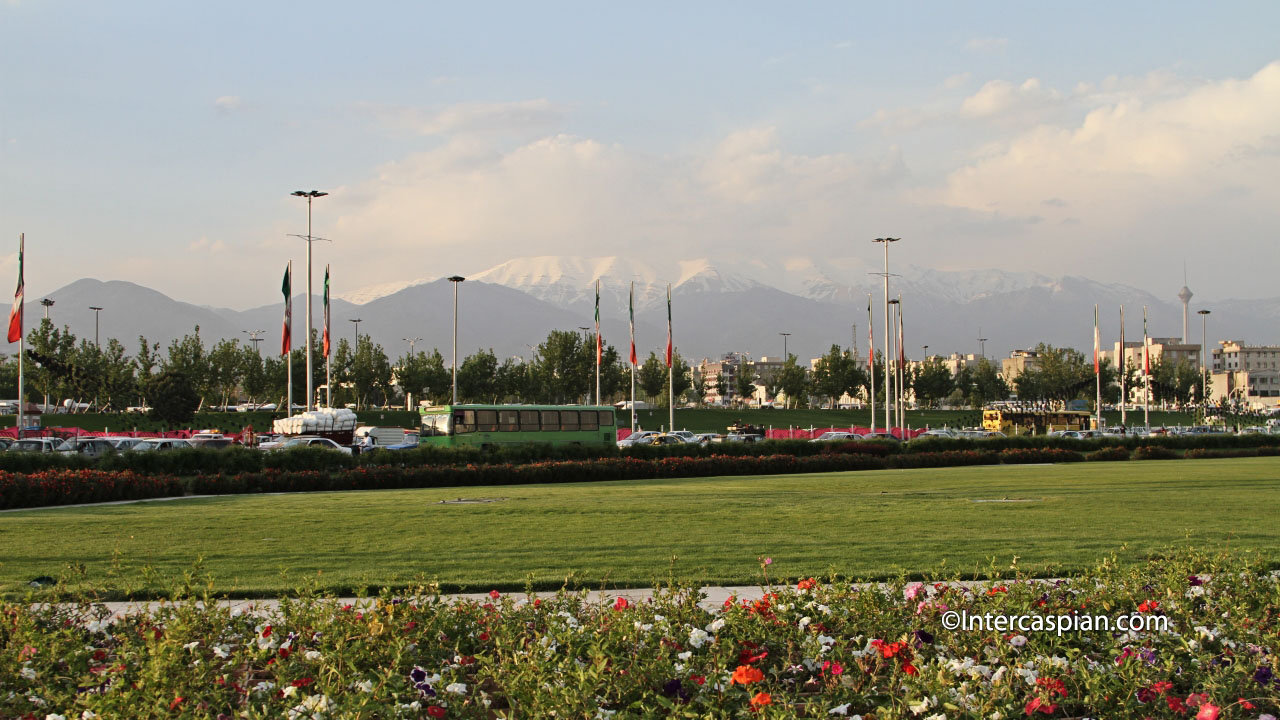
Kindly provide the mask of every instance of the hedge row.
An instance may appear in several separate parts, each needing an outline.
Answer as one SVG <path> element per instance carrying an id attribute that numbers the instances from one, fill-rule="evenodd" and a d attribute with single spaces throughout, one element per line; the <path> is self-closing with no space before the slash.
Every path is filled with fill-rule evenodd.
<path id="1" fill-rule="evenodd" d="M 161 475 L 141 475 L 137 473 L 89 470 L 52 470 L 32 474 L 18 475 L 0 471 L 0 509 L 35 507 L 181 496 L 187 491 L 178 477 Z"/>
<path id="2" fill-rule="evenodd" d="M 161 475 L 229 475 L 270 470 L 310 470 L 336 472 L 362 467 L 442 467 L 460 465 L 500 465 L 627 458 L 641 460 L 682 458 L 790 456 L 800 458 L 853 454 L 870 457 L 895 457 L 942 453 L 1012 453 L 1006 462 L 1057 462 L 1081 459 L 1121 459 L 1121 455 L 1141 452 L 1147 457 L 1164 457 L 1175 450 L 1197 452 L 1191 457 L 1222 457 L 1280 453 L 1280 435 L 1206 435 L 1145 438 L 1105 438 L 1085 440 L 1039 437 L 1021 437 L 974 440 L 930 437 L 906 443 L 853 441 L 815 443 L 804 440 L 774 440 L 757 443 L 728 443 L 709 445 L 640 446 L 620 450 L 614 447 L 553 447 L 541 445 L 502 446 L 491 450 L 429 446 L 403 451 L 379 451 L 353 456 L 322 449 L 300 448 L 268 452 L 235 447 L 219 450 L 200 449 L 165 452 L 113 454 L 97 460 L 75 455 L 0 452 L 0 472 L 33 473 L 54 469 L 67 470 L 98 469 Z M 922 460 L 912 466 L 927 466 L 932 461 Z"/>

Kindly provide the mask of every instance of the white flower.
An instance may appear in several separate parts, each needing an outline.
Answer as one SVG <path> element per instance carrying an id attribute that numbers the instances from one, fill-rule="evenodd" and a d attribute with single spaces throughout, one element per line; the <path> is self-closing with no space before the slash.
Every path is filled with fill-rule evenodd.
<path id="1" fill-rule="evenodd" d="M 827 712 L 830 715 L 847 716 L 848 709 L 852 703 L 845 703 L 845 704 L 834 707 Z"/>
<path id="2" fill-rule="evenodd" d="M 304 657 L 308 660 L 315 661 L 321 659 L 322 655 L 319 651 L 314 650 L 310 650 L 305 653 Z"/>
<path id="3" fill-rule="evenodd" d="M 718 618 L 707 626 L 706 630 L 710 633 L 714 633 L 717 632 L 724 627 L 726 621 L 722 618 Z"/>
<path id="4" fill-rule="evenodd" d="M 988 720 L 1002 720 L 1003 716 L 999 711 L 994 711 L 988 716 Z M 1002 666 L 1001 670 L 1005 669 Z"/>
<path id="5" fill-rule="evenodd" d="M 924 720 L 946 720 L 945 714 L 937 713 L 928 717 Z"/>
<path id="6" fill-rule="evenodd" d="M 451 693 L 461 695 L 465 695 L 467 691 L 467 687 L 465 683 L 451 683 L 445 687 L 445 691 Z"/>
<path id="7" fill-rule="evenodd" d="M 66 720 L 65 716 L 58 714 L 51 713 L 46 715 L 45 720 Z"/>
<path id="8" fill-rule="evenodd" d="M 372 693 L 374 688 L 372 681 L 366 679 L 355 684 L 356 689 L 360 690 L 361 692 L 368 693 Z"/>
<path id="9" fill-rule="evenodd" d="M 199 641 L 193 641 L 183 645 L 183 649 L 189 652 L 194 651 L 199 645 Z"/>
<path id="10" fill-rule="evenodd" d="M 653 625 L 651 624 L 643 624 L 639 621 L 635 621 L 634 626 L 635 628 L 644 632 L 648 632 L 652 629 Z"/>
<path id="11" fill-rule="evenodd" d="M 655 622 L 662 622 L 666 620 L 665 616 L 659 614 L 655 614 L 654 619 Z"/>
<path id="12" fill-rule="evenodd" d="M 692 651 L 685 651 L 677 654 L 677 658 L 683 661 L 686 661 L 690 659 L 692 655 Z"/>
<path id="13" fill-rule="evenodd" d="M 213 653 L 219 658 L 224 659 L 230 656 L 230 646 L 223 644 L 222 645 L 218 645 L 213 648 Z"/>
<path id="14" fill-rule="evenodd" d="M 275 688 L 275 684 L 270 681 L 261 681 L 255 685 L 253 689 L 256 692 L 267 692 Z"/>
<path id="15" fill-rule="evenodd" d="M 33 681 L 37 679 L 38 675 L 36 671 L 28 666 L 24 666 L 20 671 L 20 675 L 25 679 Z"/>
<path id="16" fill-rule="evenodd" d="M 702 647 L 711 637 L 708 633 L 700 629 L 694 628 L 689 635 L 689 644 L 696 649 Z"/>
<path id="17" fill-rule="evenodd" d="M 610 710 L 598 707 L 596 717 L 599 720 L 606 720 L 613 717 L 618 712 L 615 710 Z"/>
<path id="18" fill-rule="evenodd" d="M 811 618 L 808 616 L 804 616 L 799 620 L 798 625 L 800 628 L 804 628 L 811 623 Z"/>
<path id="19" fill-rule="evenodd" d="M 1009 643 L 1015 647 L 1020 647 L 1024 646 L 1027 642 L 1027 638 L 1020 634 L 1010 638 Z"/>
<path id="20" fill-rule="evenodd" d="M 920 714 L 924 712 L 933 705 L 930 698 L 924 698 L 918 703 L 911 704 L 908 706 L 910 711 L 914 714 Z"/>
<path id="21" fill-rule="evenodd" d="M 81 716 L 81 720 L 101 720 L 101 716 L 95 712 L 88 710 L 84 710 Z"/>
<path id="22" fill-rule="evenodd" d="M 282 692 L 283 697 L 291 697 L 297 693 L 297 687 L 291 685 L 284 688 Z"/>

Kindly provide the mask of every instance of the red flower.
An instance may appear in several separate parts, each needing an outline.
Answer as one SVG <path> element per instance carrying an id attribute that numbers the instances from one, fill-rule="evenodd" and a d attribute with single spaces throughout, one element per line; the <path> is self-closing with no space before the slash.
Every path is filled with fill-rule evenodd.
<path id="1" fill-rule="evenodd" d="M 630 606 L 628 600 L 624 597 L 619 596 L 616 600 L 613 607 L 614 611 L 621 611 L 626 609 Z"/>
<path id="2" fill-rule="evenodd" d="M 1043 701 L 1039 698 L 1034 698 L 1026 704 L 1024 711 L 1027 716 L 1031 716 L 1034 712 L 1038 711 L 1046 715 L 1051 714 L 1056 711 L 1057 705 Z"/>
<path id="3" fill-rule="evenodd" d="M 1065 689 L 1065 685 L 1061 679 L 1040 677 L 1036 681 L 1037 685 L 1048 690 L 1050 695 L 1057 694 L 1064 697 L 1068 694 Z"/>
<path id="4" fill-rule="evenodd" d="M 290 654 L 290 648 L 282 647 L 278 649 L 278 654 L 281 659 L 286 659 Z"/>
<path id="5" fill-rule="evenodd" d="M 905 662 L 902 666 L 903 672 L 910 676 L 914 676 L 918 674 L 918 670 L 916 669 L 914 665 L 909 662 Z"/>
<path id="6" fill-rule="evenodd" d="M 735 684 L 749 684 L 763 681 L 764 677 L 762 670 L 747 665 L 740 665 L 734 672 L 730 681 Z"/>
<path id="7" fill-rule="evenodd" d="M 176 696 L 170 704 L 169 707 L 170 710 L 174 710 L 176 708 L 184 702 L 185 698 L 181 696 Z"/>
<path id="8" fill-rule="evenodd" d="M 812 577 L 805 580 L 800 580 L 796 587 L 800 590 L 808 590 L 813 588 L 817 585 L 815 578 Z"/>
<path id="9" fill-rule="evenodd" d="M 444 718 L 446 715 L 446 711 L 443 707 L 437 706 L 429 706 L 427 709 L 427 714 L 434 718 Z"/>
<path id="10" fill-rule="evenodd" d="M 743 648 L 740 652 L 739 663 L 743 665 L 749 665 L 763 659 L 768 656 L 768 650 L 761 650 L 757 653 L 752 651 L 758 650 L 760 646 L 755 643 L 746 640 L 743 644 Z"/>
<path id="11" fill-rule="evenodd" d="M 1174 712 L 1185 713 L 1188 709 L 1185 703 L 1181 699 L 1176 696 L 1171 695 L 1166 698 L 1167 706 Z"/>
<path id="12" fill-rule="evenodd" d="M 490 636 L 487 632 L 483 632 L 477 637 L 481 642 L 485 642 L 489 640 Z"/>
<path id="13" fill-rule="evenodd" d="M 1173 688 L 1172 682 L 1166 681 L 1157 681 L 1150 686 L 1150 689 L 1158 695 L 1163 695 Z"/>
<path id="14" fill-rule="evenodd" d="M 495 589 L 489 592 L 489 597 L 495 601 L 501 597 L 501 593 Z"/>
<path id="15" fill-rule="evenodd" d="M 762 692 L 758 692 L 752 699 L 750 703 L 752 707 L 763 707 L 772 704 L 772 698 L 768 693 Z"/>
<path id="16" fill-rule="evenodd" d="M 822 674 L 829 674 L 833 676 L 840 676 L 843 672 L 843 666 L 838 662 L 824 661 L 822 668 Z"/>
<path id="17" fill-rule="evenodd" d="M 1009 589 L 1005 586 L 997 586 L 992 588 L 987 591 L 987 596 L 993 596 L 997 594 L 1003 593 L 1007 593 Z"/>
<path id="18" fill-rule="evenodd" d="M 705 684 L 705 676 L 701 675 L 694 675 L 690 677 L 691 681 L 700 686 Z"/>
<path id="19" fill-rule="evenodd" d="M 1250 710 L 1255 709 L 1255 705 L 1250 702 L 1242 697 L 1238 699 L 1238 701 L 1242 708 Z"/>
<path id="20" fill-rule="evenodd" d="M 308 686 L 314 682 L 313 678 L 309 677 L 303 677 L 291 682 L 292 687 L 304 687 Z"/>
<path id="21" fill-rule="evenodd" d="M 1155 600 L 1148 600 L 1150 601 L 1145 601 L 1138 605 L 1138 611 L 1145 613 L 1155 611 L 1159 606 L 1159 602 Z"/>
<path id="22" fill-rule="evenodd" d="M 268 625 L 267 624 L 261 634 L 262 638 L 267 638 L 271 636 L 272 632 L 272 626 Z"/>

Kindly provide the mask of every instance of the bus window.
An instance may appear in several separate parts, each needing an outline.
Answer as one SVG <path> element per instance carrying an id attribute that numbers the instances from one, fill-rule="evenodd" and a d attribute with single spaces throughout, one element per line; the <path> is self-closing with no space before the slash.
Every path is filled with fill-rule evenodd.
<path id="1" fill-rule="evenodd" d="M 599 427 L 610 427 L 614 425 L 614 411 L 599 411 Z"/>
<path id="2" fill-rule="evenodd" d="M 459 410 L 453 412 L 453 427 L 456 434 L 476 432 L 476 422 L 475 411 L 471 410 Z"/>
<path id="3" fill-rule="evenodd" d="M 515 432 L 519 430 L 519 412 L 515 410 L 500 410 L 498 413 L 498 430 L 501 432 Z"/>
<path id="4" fill-rule="evenodd" d="M 422 420 L 422 428 L 421 432 L 423 437 L 436 436 L 447 436 L 449 433 L 449 421 L 450 417 L 448 414 L 441 413 L 437 414 L 423 415 Z"/>
<path id="5" fill-rule="evenodd" d="M 476 417 L 476 427 L 479 432 L 494 432 L 498 430 L 497 411 L 493 410 L 479 410 L 475 411 Z"/>
<path id="6" fill-rule="evenodd" d="M 578 418 L 578 411 L 567 411 L 560 411 L 561 419 L 561 430 L 566 431 L 576 431 L 579 429 Z"/>
<path id="7" fill-rule="evenodd" d="M 541 427 L 542 431 L 560 431 L 560 413 L 557 411 L 541 411 Z"/>
<path id="8" fill-rule="evenodd" d="M 598 413 L 595 411 L 580 411 L 580 429 L 584 431 L 594 431 L 598 430 Z"/>
<path id="9" fill-rule="evenodd" d="M 521 410 L 519 413 L 519 429 L 523 432 L 535 432 L 540 430 L 539 410 Z"/>

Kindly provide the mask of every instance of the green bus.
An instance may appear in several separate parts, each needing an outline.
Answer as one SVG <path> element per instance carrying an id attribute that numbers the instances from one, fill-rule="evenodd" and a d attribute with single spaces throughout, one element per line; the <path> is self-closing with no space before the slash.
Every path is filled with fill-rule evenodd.
<path id="1" fill-rule="evenodd" d="M 422 409 L 420 444 L 454 447 L 470 446 L 489 447 L 534 443 L 555 445 L 612 446 L 617 440 L 615 409 L 610 406 L 506 405 L 461 404 L 427 407 Z"/>

